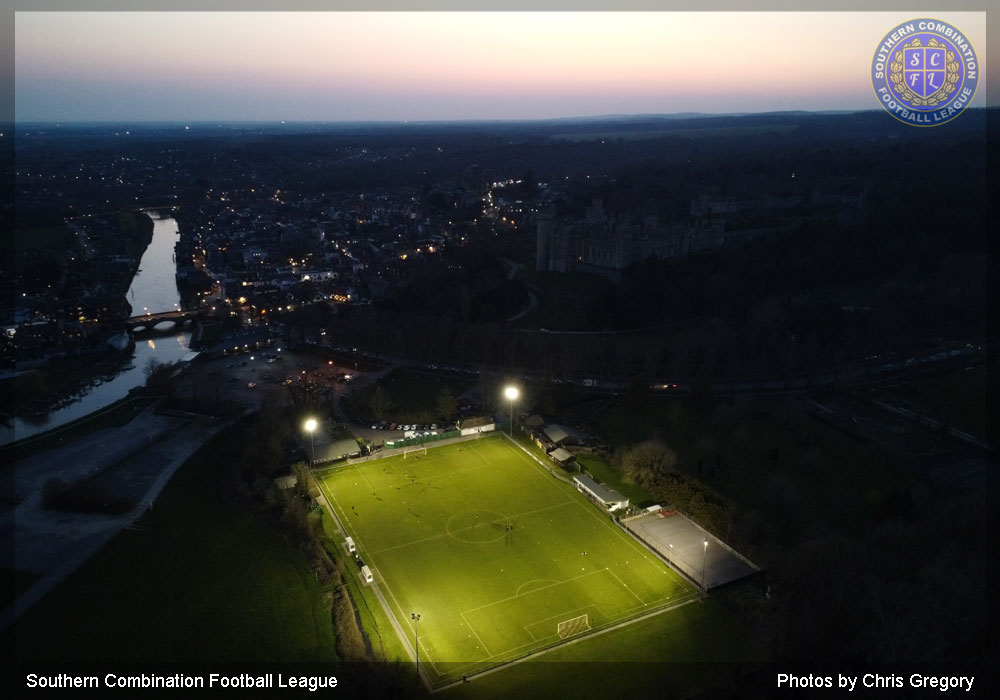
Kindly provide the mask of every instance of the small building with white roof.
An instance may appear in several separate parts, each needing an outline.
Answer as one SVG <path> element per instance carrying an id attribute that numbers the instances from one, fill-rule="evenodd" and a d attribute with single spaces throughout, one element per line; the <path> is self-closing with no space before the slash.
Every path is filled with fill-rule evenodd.
<path id="1" fill-rule="evenodd" d="M 626 496 L 604 484 L 600 484 L 587 475 L 575 475 L 573 479 L 578 491 L 586 495 L 608 512 L 614 512 L 628 507 L 629 501 Z"/>

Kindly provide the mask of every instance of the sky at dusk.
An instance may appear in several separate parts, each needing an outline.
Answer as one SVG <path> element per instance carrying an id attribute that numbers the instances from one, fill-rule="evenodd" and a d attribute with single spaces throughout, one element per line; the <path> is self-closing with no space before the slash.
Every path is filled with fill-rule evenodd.
<path id="1" fill-rule="evenodd" d="M 952 23 L 970 38 L 982 63 L 986 63 L 986 16 L 984 12 L 785 12 L 600 12 L 285 12 L 19 12 L 15 14 L 15 116 L 17 121 L 295 121 L 517 119 L 647 113 L 878 109 L 869 79 L 872 55 L 881 38 L 900 21 L 927 16 Z M 986 105 L 982 86 L 972 106 Z"/>

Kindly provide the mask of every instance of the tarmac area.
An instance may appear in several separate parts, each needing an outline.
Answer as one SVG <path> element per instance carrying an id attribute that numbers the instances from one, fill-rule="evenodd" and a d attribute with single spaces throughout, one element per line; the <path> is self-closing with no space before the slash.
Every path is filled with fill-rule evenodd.
<path id="1" fill-rule="evenodd" d="M 658 512 L 645 514 L 627 519 L 624 524 L 627 530 L 651 547 L 677 571 L 695 585 L 707 590 L 756 573 L 760 568 L 680 513 L 668 511 L 669 515 L 665 517 Z"/>
<path id="2" fill-rule="evenodd" d="M 174 472 L 219 428 L 189 419 L 156 414 L 148 408 L 125 426 L 103 429 L 68 443 L 18 461 L 12 466 L 14 499 L 0 510 L 0 534 L 14 546 L 5 549 L 0 557 L 0 564 L 10 570 L 29 571 L 41 576 L 3 614 L 0 624 L 6 626 L 148 509 Z M 127 495 L 137 503 L 131 512 L 120 515 L 73 513 L 50 510 L 43 508 L 43 492 L 46 482 L 54 478 L 68 485 L 90 478 L 115 478 L 117 493 Z"/>

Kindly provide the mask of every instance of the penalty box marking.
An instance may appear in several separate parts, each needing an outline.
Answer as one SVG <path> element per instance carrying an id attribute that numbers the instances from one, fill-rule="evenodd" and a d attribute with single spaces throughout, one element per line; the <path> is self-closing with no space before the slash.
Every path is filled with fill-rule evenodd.
<path id="1" fill-rule="evenodd" d="M 517 599 L 519 597 L 526 597 L 537 592 L 568 583 L 597 574 L 608 571 L 607 567 L 583 574 L 535 589 L 521 596 L 515 595 L 495 601 L 473 608 L 466 610 L 462 614 L 470 613 L 503 603 Z"/>
<path id="2" fill-rule="evenodd" d="M 518 597 L 521 593 L 521 591 L 524 587 L 537 582 L 544 583 L 548 583 L 558 585 L 559 581 L 552 579 L 532 579 L 518 587 L 514 597 Z M 532 591 L 528 591 L 525 593 L 529 593 Z"/>
<path id="3" fill-rule="evenodd" d="M 482 648 L 486 653 L 486 659 L 491 658 L 493 654 L 477 632 L 474 626 L 467 620 L 463 611 L 460 615 L 463 621 L 475 637 L 480 644 Z"/>
<path id="4" fill-rule="evenodd" d="M 469 609 L 460 613 L 467 626 L 476 634 L 477 639 L 482 639 L 476 631 L 475 626 L 469 619 L 476 614 L 491 608 L 515 601 L 523 602 L 535 594 L 568 584 L 571 584 L 585 578 L 606 573 L 612 573 L 607 567 L 534 589 L 526 593 L 507 597 L 484 605 Z M 539 640 L 529 628 L 556 618 L 564 619 L 576 611 L 594 609 L 603 617 L 607 618 L 603 611 L 596 603 L 588 603 L 587 605 L 560 612 L 552 616 L 522 626 L 532 641 L 525 644 L 515 646 L 504 649 L 500 654 L 507 654 L 514 650 L 531 645 Z"/>

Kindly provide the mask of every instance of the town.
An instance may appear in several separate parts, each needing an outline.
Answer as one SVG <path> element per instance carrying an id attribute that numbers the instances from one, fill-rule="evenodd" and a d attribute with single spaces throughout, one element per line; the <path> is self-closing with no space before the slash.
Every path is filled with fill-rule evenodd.
<path id="1" fill-rule="evenodd" d="M 53 652 L 46 630 L 57 617 L 67 629 L 57 653 L 204 662 L 225 652 L 328 663 L 309 683 L 348 662 L 379 662 L 335 676 L 349 692 L 496 694 L 513 686 L 559 688 L 566 681 L 515 659 L 598 660 L 614 644 L 651 663 L 628 682 L 637 690 L 659 687 L 668 655 L 720 663 L 727 685 L 774 683 L 741 675 L 741 663 L 878 657 L 897 662 L 939 649 L 949 658 L 978 653 L 984 630 L 972 623 L 983 600 L 982 492 L 992 476 L 995 426 L 986 420 L 982 392 L 990 365 L 985 292 L 983 111 L 972 110 L 947 133 L 916 132 L 877 113 L 808 113 L 407 125 L 285 124 L 26 125 L 16 133 L 18 214 L 4 271 L 3 410 L 17 476 L 5 509 L 18 552 L 12 635 L 26 664 Z M 898 226 L 931 185 L 898 178 L 916 152 L 931 160 L 963 155 L 965 168 L 933 189 L 951 205 L 927 208 L 919 226 Z M 183 601 L 163 624 L 189 641 L 164 651 L 160 634 L 133 633 L 124 647 L 108 609 L 133 606 L 160 617 L 162 599 Z M 130 604 L 83 603 L 68 572 L 75 567 L 103 582 L 120 566 L 147 572 L 140 587 L 91 586 Z M 716 687 L 699 660 L 667 682 L 677 695 Z M 255 607 L 256 616 L 204 610 L 199 600 L 230 595 Z M 253 544 L 254 555 L 219 565 L 235 541 Z M 158 576 L 161 546 L 176 569 Z M 944 594 L 957 599 L 938 614 L 927 613 Z M 215 523 L 177 540 L 188 522 Z M 911 589 L 914 566 L 931 584 Z M 229 676 L 264 677 L 250 665 Z M 675 635 L 674 623 L 705 631 Z M 267 639 L 263 653 L 245 639 Z"/>

